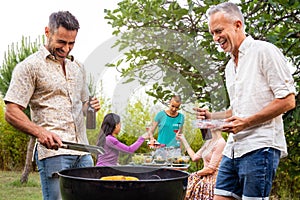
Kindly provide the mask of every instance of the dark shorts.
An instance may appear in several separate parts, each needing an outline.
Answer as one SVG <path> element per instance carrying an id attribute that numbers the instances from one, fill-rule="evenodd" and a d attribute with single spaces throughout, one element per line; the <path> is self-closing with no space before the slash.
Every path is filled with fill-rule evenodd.
<path id="1" fill-rule="evenodd" d="M 230 196 L 234 197 L 238 199 L 250 199 L 256 200 L 268 199 L 272 186 L 272 182 L 275 176 L 276 170 L 278 166 L 280 157 L 280 151 L 276 149 L 272 148 L 263 148 L 251 152 L 244 155 L 242 157 L 231 159 L 225 156 L 223 156 L 220 166 L 217 178 L 214 194 L 225 196 Z"/>

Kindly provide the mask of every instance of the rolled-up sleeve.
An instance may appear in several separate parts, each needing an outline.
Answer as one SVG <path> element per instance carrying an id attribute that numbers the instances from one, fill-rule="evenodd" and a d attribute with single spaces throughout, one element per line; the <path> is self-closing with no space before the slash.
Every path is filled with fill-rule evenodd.
<path id="1" fill-rule="evenodd" d="M 264 53 L 265 59 L 263 59 L 266 63 L 262 65 L 263 71 L 264 72 L 266 76 L 270 86 L 274 94 L 275 98 L 283 98 L 287 96 L 292 93 L 296 94 L 296 91 L 294 85 L 294 80 L 292 76 L 291 69 L 286 59 L 280 51 L 280 50 L 273 45 L 269 45 L 269 47 L 265 49 Z M 275 55 L 276 59 L 272 59 Z"/>

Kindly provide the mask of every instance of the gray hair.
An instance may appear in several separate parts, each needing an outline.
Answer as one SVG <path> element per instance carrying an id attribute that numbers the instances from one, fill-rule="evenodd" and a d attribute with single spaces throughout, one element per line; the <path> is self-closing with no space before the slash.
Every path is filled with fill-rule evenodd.
<path id="1" fill-rule="evenodd" d="M 244 22 L 244 18 L 242 13 L 238 6 L 235 4 L 231 2 L 225 2 L 211 7 L 207 10 L 206 14 L 208 18 L 213 14 L 217 13 L 218 12 L 222 12 L 228 19 L 235 20 L 239 20 L 242 22 L 242 26 L 245 28 Z"/>
<path id="2" fill-rule="evenodd" d="M 74 30 L 78 31 L 79 27 L 80 29 L 79 23 L 75 16 L 74 16 L 68 11 L 58 11 L 60 12 L 55 12 L 50 15 L 49 18 L 49 25 L 48 23 L 49 28 L 52 33 L 54 32 L 61 26 L 67 29 L 68 30 Z"/>

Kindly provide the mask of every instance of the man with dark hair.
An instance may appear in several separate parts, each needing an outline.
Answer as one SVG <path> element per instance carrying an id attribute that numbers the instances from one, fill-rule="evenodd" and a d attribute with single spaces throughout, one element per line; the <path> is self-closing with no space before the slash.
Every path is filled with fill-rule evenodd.
<path id="1" fill-rule="evenodd" d="M 77 19 L 69 11 L 61 11 L 50 14 L 48 26 L 45 29 L 45 34 L 47 38 L 46 44 L 33 54 L 17 65 L 13 71 L 11 83 L 4 99 L 6 106 L 6 110 L 5 117 L 8 122 L 23 132 L 36 137 L 37 141 L 35 156 L 40 175 L 43 195 L 44 200 L 52 200 L 61 199 L 57 172 L 64 169 L 79 167 L 93 166 L 93 160 L 89 153 L 58 148 L 62 146 L 62 141 L 66 141 L 78 143 L 88 144 L 84 122 L 84 114 L 87 108 L 87 102 L 89 98 L 89 94 L 86 79 L 86 73 L 83 65 L 74 59 L 69 53 L 73 49 L 79 26 Z M 97 112 L 100 108 L 99 101 L 94 97 L 91 104 Z M 30 106 L 32 121 L 22 112 L 28 105 Z"/>

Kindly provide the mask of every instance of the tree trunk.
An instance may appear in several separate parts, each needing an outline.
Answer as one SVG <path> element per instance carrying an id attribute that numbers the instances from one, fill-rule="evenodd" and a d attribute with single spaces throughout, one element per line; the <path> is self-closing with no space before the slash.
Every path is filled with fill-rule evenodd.
<path id="1" fill-rule="evenodd" d="M 27 147 L 26 161 L 23 171 L 20 181 L 23 185 L 23 183 L 27 183 L 28 182 L 28 178 L 29 174 L 32 170 L 32 161 L 33 151 L 35 143 L 35 138 L 31 136 L 30 135 L 30 140 Z"/>

